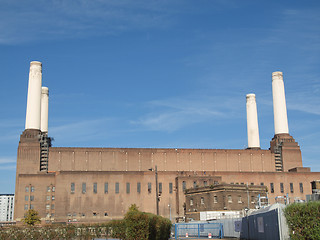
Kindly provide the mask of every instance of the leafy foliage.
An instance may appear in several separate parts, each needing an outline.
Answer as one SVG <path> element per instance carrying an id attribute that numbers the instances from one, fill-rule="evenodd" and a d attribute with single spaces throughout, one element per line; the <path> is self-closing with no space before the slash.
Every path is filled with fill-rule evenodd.
<path id="1" fill-rule="evenodd" d="M 290 205 L 286 207 L 284 212 L 290 229 L 290 235 L 292 240 L 303 239 L 320 239 L 320 201 L 316 202 L 300 203 L 295 203 Z"/>
<path id="2" fill-rule="evenodd" d="M 135 205 L 131 205 L 123 220 L 114 220 L 100 224 L 89 224 L 75 225 L 71 224 L 63 225 L 51 225 L 39 226 L 41 225 L 34 226 L 26 222 L 29 226 L 7 226 L 0 229 L 0 239 L 55 239 L 78 239 L 109 238 L 114 238 L 126 240 L 165 240 L 169 239 L 170 235 L 171 224 L 170 220 L 156 215 L 139 211 L 137 206 Z M 29 213 L 31 216 L 26 215 L 25 219 L 33 219 L 33 224 L 35 224 L 37 219 L 40 220 L 35 211 Z"/>
<path id="3" fill-rule="evenodd" d="M 41 223 L 40 218 L 37 211 L 36 211 L 32 209 L 29 210 L 25 213 L 24 218 L 22 221 L 28 225 L 30 226 L 34 226 L 37 223 Z"/>

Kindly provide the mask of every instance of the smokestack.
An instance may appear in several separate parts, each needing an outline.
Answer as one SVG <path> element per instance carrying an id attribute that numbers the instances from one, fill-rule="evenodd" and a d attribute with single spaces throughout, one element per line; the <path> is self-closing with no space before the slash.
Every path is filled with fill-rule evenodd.
<path id="1" fill-rule="evenodd" d="M 286 106 L 285 93 L 283 77 L 283 73 L 281 72 L 273 72 L 272 75 L 272 87 L 273 99 L 274 121 L 275 135 L 280 134 L 289 134 L 288 126 L 287 111 Z"/>
<path id="2" fill-rule="evenodd" d="M 40 130 L 41 106 L 41 97 L 42 75 L 42 66 L 41 62 L 36 61 L 32 61 L 30 64 L 29 81 L 28 90 L 27 103 L 26 120 L 25 125 L 25 129 L 36 129 Z"/>
<path id="3" fill-rule="evenodd" d="M 257 108 L 255 96 L 255 94 L 247 94 L 246 96 L 246 100 L 247 120 L 247 128 L 248 144 L 248 148 L 260 148 L 259 131 L 258 125 Z"/>
<path id="4" fill-rule="evenodd" d="M 48 132 L 48 107 L 49 95 L 49 91 L 47 87 L 42 87 L 41 102 L 41 132 L 46 133 Z"/>

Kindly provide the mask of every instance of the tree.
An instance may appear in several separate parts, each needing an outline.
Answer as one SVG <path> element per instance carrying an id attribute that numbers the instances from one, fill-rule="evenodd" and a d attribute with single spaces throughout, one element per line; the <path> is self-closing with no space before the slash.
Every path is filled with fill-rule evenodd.
<path id="1" fill-rule="evenodd" d="M 37 223 L 41 223 L 40 218 L 37 211 L 36 211 L 32 209 L 29 210 L 25 213 L 24 218 L 22 221 L 28 225 L 32 226 L 36 224 Z"/>

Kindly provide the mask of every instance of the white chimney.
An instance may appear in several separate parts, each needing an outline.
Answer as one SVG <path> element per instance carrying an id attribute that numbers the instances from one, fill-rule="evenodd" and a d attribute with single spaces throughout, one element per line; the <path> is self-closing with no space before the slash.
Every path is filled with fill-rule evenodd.
<path id="1" fill-rule="evenodd" d="M 42 87 L 41 104 L 41 132 L 47 133 L 48 131 L 48 109 L 49 95 L 49 91 L 47 87 Z"/>
<path id="2" fill-rule="evenodd" d="M 272 87 L 273 99 L 274 121 L 275 135 L 280 134 L 287 134 L 289 133 L 288 126 L 287 111 L 286 106 L 285 94 L 283 77 L 283 73 L 281 72 L 273 72 L 272 75 Z"/>
<path id="3" fill-rule="evenodd" d="M 248 148 L 260 148 L 259 131 L 258 125 L 257 108 L 255 96 L 255 94 L 247 94 L 246 97 L 246 101 L 247 121 L 247 128 L 248 144 Z"/>
<path id="4" fill-rule="evenodd" d="M 42 73 L 42 66 L 41 62 L 35 61 L 34 61 L 30 63 L 29 82 L 28 88 L 27 105 L 25 128 L 26 129 L 36 129 L 40 130 L 41 99 Z"/>

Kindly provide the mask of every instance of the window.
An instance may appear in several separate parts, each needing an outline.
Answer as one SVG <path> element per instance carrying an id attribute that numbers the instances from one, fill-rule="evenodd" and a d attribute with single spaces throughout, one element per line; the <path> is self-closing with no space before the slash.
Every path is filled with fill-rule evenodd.
<path id="1" fill-rule="evenodd" d="M 251 196 L 251 203 L 255 203 L 255 196 Z"/>
<path id="2" fill-rule="evenodd" d="M 151 184 L 152 183 L 148 182 L 148 193 L 151 193 Z"/>
<path id="3" fill-rule="evenodd" d="M 97 216 L 97 213 L 95 212 L 93 212 L 93 216 Z"/>
<path id="4" fill-rule="evenodd" d="M 55 186 L 52 187 L 52 192 L 55 192 Z"/>
<path id="5" fill-rule="evenodd" d="M 126 193 L 129 194 L 130 192 L 130 183 L 126 183 Z"/>
<path id="6" fill-rule="evenodd" d="M 97 191 L 97 183 L 95 183 L 97 182 L 93 183 L 93 193 L 95 193 L 96 195 Z"/>
<path id="7" fill-rule="evenodd" d="M 264 183 L 262 182 L 259 184 L 262 186 L 264 186 Z"/>
<path id="8" fill-rule="evenodd" d="M 104 216 L 108 216 L 108 213 L 106 212 L 105 211 Z"/>
<path id="9" fill-rule="evenodd" d="M 293 183 L 290 183 L 290 192 L 293 193 L 294 192 Z"/>
<path id="10" fill-rule="evenodd" d="M 228 195 L 228 202 L 231 203 L 232 203 L 232 196 L 230 195 Z"/>
<path id="11" fill-rule="evenodd" d="M 29 201 L 29 196 L 27 195 L 25 195 L 25 201 Z"/>
<path id="12" fill-rule="evenodd" d="M 119 182 L 116 182 L 115 185 L 115 193 L 118 194 L 119 192 Z"/>
<path id="13" fill-rule="evenodd" d="M 182 183 L 182 188 L 184 192 L 186 189 L 186 182 L 184 180 Z"/>
<path id="14" fill-rule="evenodd" d="M 193 206 L 193 199 L 190 199 L 190 206 Z"/>
<path id="15" fill-rule="evenodd" d="M 30 208 L 30 209 L 34 209 L 34 207 L 31 203 Z"/>
<path id="16" fill-rule="evenodd" d="M 51 189 L 49 185 L 47 188 L 47 192 L 51 192 Z"/>
<path id="17" fill-rule="evenodd" d="M 52 201 L 54 201 L 55 200 L 55 196 L 53 195 L 52 197 Z"/>
<path id="18" fill-rule="evenodd" d="M 242 203 L 242 198 L 239 194 L 238 198 L 238 202 L 239 204 Z"/>
<path id="19" fill-rule="evenodd" d="M 218 203 L 218 197 L 216 196 L 214 196 L 214 203 Z"/>
<path id="20" fill-rule="evenodd" d="M 25 187 L 25 192 L 29 192 L 29 187 Z"/>
<path id="21" fill-rule="evenodd" d="M 202 196 L 201 199 L 200 203 L 203 204 L 204 204 L 204 198 Z"/>
<path id="22" fill-rule="evenodd" d="M 34 196 L 32 194 L 30 197 L 30 201 L 34 201 Z"/>
<path id="23" fill-rule="evenodd" d="M 197 182 L 195 180 L 193 183 L 193 188 L 197 188 Z"/>
<path id="24" fill-rule="evenodd" d="M 32 192 L 36 191 L 35 190 L 34 186 L 31 186 L 30 191 Z"/>
<path id="25" fill-rule="evenodd" d="M 249 184 L 254 185 L 254 183 L 252 182 Z"/>
<path id="26" fill-rule="evenodd" d="M 284 187 L 283 183 L 280 183 L 280 189 L 281 193 L 284 193 Z"/>
<path id="27" fill-rule="evenodd" d="M 46 207 L 47 210 L 50 210 L 50 204 L 47 204 Z"/>
<path id="28" fill-rule="evenodd" d="M 75 191 L 75 183 L 71 183 L 71 193 L 72 195 Z"/>
<path id="29" fill-rule="evenodd" d="M 82 193 L 85 194 L 86 192 L 86 183 L 82 183 Z"/>
<path id="30" fill-rule="evenodd" d="M 173 184 L 171 183 L 169 183 L 169 193 L 172 194 L 173 190 Z"/>
<path id="31" fill-rule="evenodd" d="M 24 210 L 28 210 L 28 204 L 25 204 L 24 206 Z"/>
<path id="32" fill-rule="evenodd" d="M 300 193 L 303 193 L 303 183 L 299 183 Z"/>
<path id="33" fill-rule="evenodd" d="M 203 184 L 205 187 L 208 186 L 208 182 L 206 181 L 204 181 Z"/>
<path id="34" fill-rule="evenodd" d="M 274 184 L 272 183 L 270 183 L 270 189 L 271 193 L 274 193 Z"/>
<path id="35" fill-rule="evenodd" d="M 160 181 L 159 186 L 159 194 L 163 193 L 162 192 L 162 183 Z"/>
<path id="36" fill-rule="evenodd" d="M 241 182 L 241 185 L 244 185 L 244 182 Z"/>
<path id="37" fill-rule="evenodd" d="M 139 181 L 137 184 L 137 192 L 140 193 L 141 193 L 141 183 Z"/>
<path id="38" fill-rule="evenodd" d="M 104 193 L 108 193 L 108 182 L 105 182 L 104 187 Z"/>
<path id="39" fill-rule="evenodd" d="M 52 211 L 53 210 L 55 209 L 55 205 L 53 203 L 51 206 Z"/>

